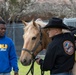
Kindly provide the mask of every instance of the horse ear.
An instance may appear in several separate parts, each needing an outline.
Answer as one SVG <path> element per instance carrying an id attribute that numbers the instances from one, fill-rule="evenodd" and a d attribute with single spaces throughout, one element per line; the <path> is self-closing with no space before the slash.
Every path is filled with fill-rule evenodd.
<path id="1" fill-rule="evenodd" d="M 36 26 L 36 24 L 34 20 L 34 18 L 32 21 L 34 26 Z"/>
<path id="2" fill-rule="evenodd" d="M 22 22 L 26 27 L 27 23 L 27 21 L 26 23 L 23 19 Z"/>

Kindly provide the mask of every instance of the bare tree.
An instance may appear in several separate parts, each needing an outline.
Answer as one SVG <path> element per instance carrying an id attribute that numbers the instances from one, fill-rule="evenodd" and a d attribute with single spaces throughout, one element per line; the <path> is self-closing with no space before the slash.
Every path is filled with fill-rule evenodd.
<path id="1" fill-rule="evenodd" d="M 76 17 L 76 12 L 75 14 L 76 10 L 75 11 L 76 7 L 76 0 L 4 0 L 4 2 L 2 3 L 0 3 L 0 14 L 6 21 L 9 20 L 14 20 L 12 21 L 17 20 L 18 20 L 22 18 L 22 17 L 26 17 L 27 19 L 36 18 L 40 17 L 43 18 L 47 19 L 53 16 L 62 17 L 62 18 L 67 17 Z"/>
<path id="2" fill-rule="evenodd" d="M 30 2 L 30 0 L 22 0 L 19 2 L 16 0 L 6 0 L 0 4 L 1 8 L 0 7 L 1 11 L 0 10 L 1 14 L 0 14 L 3 18 L 4 17 L 5 20 L 8 21 L 6 20 L 11 20 L 12 18 L 13 22 L 16 18 L 19 18 L 23 11 L 24 9 L 25 11 L 27 6 Z"/>

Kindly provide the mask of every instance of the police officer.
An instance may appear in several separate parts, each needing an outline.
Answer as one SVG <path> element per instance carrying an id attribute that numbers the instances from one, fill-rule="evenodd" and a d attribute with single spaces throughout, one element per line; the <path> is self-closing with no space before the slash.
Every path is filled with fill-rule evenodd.
<path id="1" fill-rule="evenodd" d="M 74 60 L 75 51 L 74 38 L 73 37 L 69 32 L 65 33 L 62 32 L 62 29 L 70 29 L 63 23 L 62 19 L 58 18 L 54 18 L 56 17 L 50 19 L 48 24 L 44 27 L 44 29 L 48 29 L 47 33 L 50 35 L 48 36 L 52 38 L 52 42 L 49 43 L 46 50 L 47 50 L 44 60 L 40 59 L 40 58 L 35 61 L 40 65 L 41 70 L 46 71 L 50 71 L 50 75 L 72 75 L 72 72 L 71 71 L 73 67 L 75 59 Z"/>

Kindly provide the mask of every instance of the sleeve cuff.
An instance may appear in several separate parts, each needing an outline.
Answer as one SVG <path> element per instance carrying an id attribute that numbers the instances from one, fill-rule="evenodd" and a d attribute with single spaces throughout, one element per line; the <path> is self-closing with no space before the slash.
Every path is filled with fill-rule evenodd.
<path id="1" fill-rule="evenodd" d="M 43 64 L 43 60 L 41 59 L 40 58 L 39 64 L 42 65 Z"/>

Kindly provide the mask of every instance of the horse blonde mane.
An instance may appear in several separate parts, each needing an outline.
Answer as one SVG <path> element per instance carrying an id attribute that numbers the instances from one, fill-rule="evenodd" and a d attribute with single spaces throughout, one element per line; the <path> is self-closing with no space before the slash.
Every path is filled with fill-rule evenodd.
<path id="1" fill-rule="evenodd" d="M 48 23 L 41 20 L 43 19 L 39 18 L 34 21 L 42 27 L 45 27 L 47 24 Z"/>

